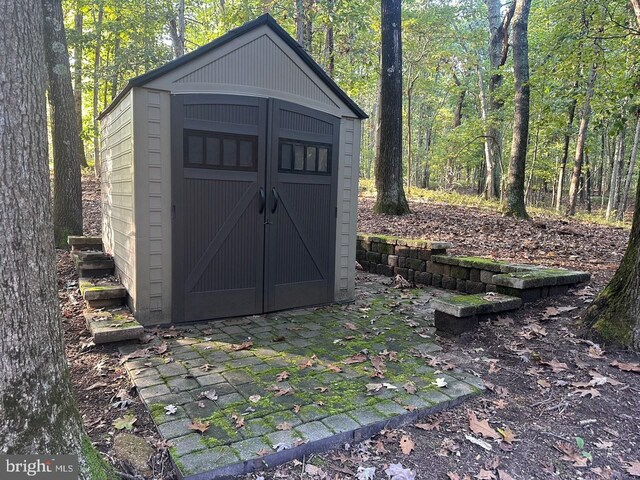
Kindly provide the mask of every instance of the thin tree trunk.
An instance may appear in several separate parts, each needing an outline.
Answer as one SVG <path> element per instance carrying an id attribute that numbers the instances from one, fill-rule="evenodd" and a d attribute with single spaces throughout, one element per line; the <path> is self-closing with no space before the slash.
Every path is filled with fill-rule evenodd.
<path id="1" fill-rule="evenodd" d="M 635 165 L 637 157 L 640 140 L 640 109 L 637 114 L 636 126 L 629 167 L 627 173 L 624 188 L 622 195 L 621 207 L 618 211 L 617 219 L 620 221 L 624 220 L 624 215 L 626 211 L 635 169 Z M 636 208 L 640 208 L 640 206 L 636 206 Z"/>
<path id="2" fill-rule="evenodd" d="M 63 343 L 63 335 L 58 302 L 47 146 L 47 130 L 45 92 L 46 80 L 43 29 L 43 6 L 40 0 L 0 0 L 0 10 L 3 16 L 0 32 L 0 70 L 3 74 L 0 84 L 0 117 L 2 124 L 0 131 L 0 266 L 0 449 L 3 454 L 78 455 L 80 460 L 79 479 L 115 478 L 101 470 L 103 466 L 87 438 L 73 397 Z M 88 454 L 96 459 L 93 476 L 88 470 Z M 69 92 L 72 111 L 74 96 Z"/>
<path id="3" fill-rule="evenodd" d="M 501 122 L 501 116 L 504 103 L 496 94 L 503 81 L 501 70 L 507 59 L 509 47 L 509 27 L 515 11 L 516 2 L 512 1 L 504 16 L 501 16 L 501 0 L 484 0 L 488 8 L 488 17 L 490 34 L 489 51 L 489 58 L 491 71 L 489 85 L 489 112 L 487 137 L 489 141 L 492 169 L 490 173 L 494 176 L 490 182 L 493 186 L 493 190 L 488 193 L 497 199 L 500 195 L 502 156 L 502 136 L 499 126 Z"/>
<path id="4" fill-rule="evenodd" d="M 516 0 L 515 12 L 513 18 L 513 47 L 515 90 L 515 110 L 514 117 L 512 147 L 509 166 L 509 173 L 506 194 L 506 203 L 505 214 L 519 218 L 528 218 L 525 205 L 525 173 L 529 126 L 530 95 L 529 76 L 528 43 L 528 22 L 531 0 Z"/>
<path id="5" fill-rule="evenodd" d="M 581 114 L 581 120 L 576 143 L 576 149 L 574 159 L 574 164 L 569 194 L 569 203 L 567 215 L 571 216 L 575 215 L 579 183 L 582 167 L 583 154 L 586 141 L 591 112 L 591 100 L 593 96 L 595 83 L 597 75 L 597 66 L 594 62 L 591 67 L 587 85 L 584 103 Z"/>
<path id="6" fill-rule="evenodd" d="M 93 135 L 94 157 L 94 170 L 97 177 L 101 175 L 100 153 L 98 116 L 99 112 L 99 82 L 100 62 L 102 42 L 102 27 L 104 11 L 104 4 L 102 0 L 98 5 L 98 13 L 95 22 L 96 42 L 94 52 L 93 88 Z"/>
<path id="7" fill-rule="evenodd" d="M 54 168 L 54 208 L 53 215 L 55 244 L 60 247 L 67 245 L 67 235 L 82 235 L 82 211 L 81 166 L 83 162 L 84 154 L 73 96 L 71 76 L 62 8 L 60 0 L 43 0 L 45 55 L 48 73 Z"/>
<path id="8" fill-rule="evenodd" d="M 74 88 L 73 86 L 74 100 L 78 122 L 78 128 L 81 133 L 83 129 L 82 120 L 83 111 L 82 111 L 83 65 L 83 21 L 84 17 L 81 10 L 82 2 L 79 0 L 76 3 L 76 10 L 74 19 L 74 23 L 77 39 L 74 48 Z M 81 167 L 88 167 L 85 155 L 83 153 Z"/>
<path id="9" fill-rule="evenodd" d="M 559 212 L 561 208 L 566 171 L 571 133 L 571 129 L 573 125 L 577 103 L 577 99 L 574 97 L 571 102 L 569 109 L 569 113 L 566 128 L 564 135 L 563 153 L 558 174 L 555 202 L 555 209 Z M 577 82 L 574 86 L 574 93 L 577 86 Z"/>
<path id="10" fill-rule="evenodd" d="M 456 101 L 456 105 L 454 109 L 454 113 L 453 126 L 454 129 L 460 126 L 462 122 L 462 110 L 464 105 L 464 101 L 467 92 L 465 87 L 463 88 L 460 81 L 454 71 L 453 73 L 453 79 L 458 89 L 458 96 Z"/>
<path id="11" fill-rule="evenodd" d="M 118 73 L 118 59 L 120 52 L 120 47 L 121 41 L 119 32 L 116 32 L 116 38 L 114 44 L 113 69 L 113 73 L 111 87 L 111 102 L 115 98 L 118 92 L 118 84 L 119 80 Z"/>
<path id="12" fill-rule="evenodd" d="M 616 151 L 611 179 L 610 192 L 606 214 L 606 219 L 609 220 L 612 214 L 618 210 L 619 206 L 619 196 L 622 171 L 622 165 L 624 161 L 625 151 L 625 130 L 623 129 L 618 135 L 616 143 Z"/>
<path id="13" fill-rule="evenodd" d="M 592 214 L 592 204 L 591 200 L 592 192 L 592 171 L 588 153 L 585 150 L 585 164 L 586 168 L 585 177 L 586 189 L 585 187 L 586 196 L 587 212 Z"/>
<path id="14" fill-rule="evenodd" d="M 494 159 L 491 150 L 491 144 L 492 140 L 490 127 L 488 124 L 489 111 L 482 71 L 480 66 L 480 62 L 478 62 L 477 75 L 478 73 L 479 94 L 481 113 L 481 118 L 485 126 L 484 147 L 485 171 L 484 194 L 486 199 L 494 196 L 495 189 L 493 169 L 495 168 L 493 163 Z"/>
<path id="15" fill-rule="evenodd" d="M 404 193 L 402 177 L 402 99 L 403 95 L 402 80 L 402 50 L 401 27 L 401 0 L 381 0 L 381 56 L 382 60 L 380 98 L 380 132 L 379 151 L 376 169 L 376 178 L 377 198 L 374 207 L 374 212 L 398 215 L 409 213 L 409 207 Z"/>
<path id="16" fill-rule="evenodd" d="M 304 4 L 304 0 L 295 0 L 295 8 L 296 38 L 297 42 L 304 47 L 305 39 L 305 19 Z"/>
<path id="17" fill-rule="evenodd" d="M 334 48 L 334 31 L 333 27 L 334 21 L 334 0 L 327 0 L 327 8 L 328 20 L 325 38 L 325 67 L 329 76 L 333 77 L 335 65 Z"/>

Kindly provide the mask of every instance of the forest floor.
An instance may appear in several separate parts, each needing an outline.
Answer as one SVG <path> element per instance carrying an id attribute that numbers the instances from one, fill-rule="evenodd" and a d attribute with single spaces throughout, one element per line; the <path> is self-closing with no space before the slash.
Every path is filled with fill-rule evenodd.
<path id="1" fill-rule="evenodd" d="M 401 429 L 385 431 L 368 441 L 290 463 L 245 478 L 272 479 L 460 479 L 616 479 L 640 477 L 640 369 L 638 356 L 596 344 L 580 335 L 579 316 L 613 274 L 625 250 L 629 230 L 540 216 L 529 222 L 505 218 L 492 210 L 410 202 L 413 214 L 399 218 L 371 214 L 372 198 L 361 198 L 358 231 L 451 241 L 455 247 L 449 253 L 492 257 L 512 261 L 550 265 L 590 271 L 593 275 L 592 283 L 565 296 L 540 300 L 457 338 L 439 338 L 443 351 L 427 361 L 445 371 L 458 368 L 477 375 L 484 380 L 488 392 L 459 406 Z M 67 353 L 78 404 L 91 439 L 126 478 L 167 479 L 175 478 L 166 454 L 167 443 L 162 442 L 145 407 L 141 404 L 121 363 L 116 346 L 93 346 L 85 327 L 75 272 L 67 252 L 60 250 L 58 254 L 58 281 Z M 155 451 L 147 471 L 136 470 L 117 455 L 112 441 L 118 432 L 112 423 L 127 414 L 135 417 L 131 432 L 147 440 Z M 86 234 L 100 233 L 99 188 L 93 177 L 83 177 Z M 378 277 L 380 282 L 388 283 L 390 279 Z"/>

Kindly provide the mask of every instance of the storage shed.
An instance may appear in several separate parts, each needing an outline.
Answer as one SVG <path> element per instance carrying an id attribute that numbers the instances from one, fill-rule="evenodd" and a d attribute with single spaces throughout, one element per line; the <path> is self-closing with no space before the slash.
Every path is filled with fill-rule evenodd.
<path id="1" fill-rule="evenodd" d="M 100 115 L 103 240 L 105 250 L 113 255 L 117 272 L 129 295 L 129 306 L 142 324 L 185 322 L 262 313 L 298 307 L 350 301 L 354 294 L 360 122 L 366 115 L 268 13 L 172 62 L 129 81 L 110 106 Z"/>

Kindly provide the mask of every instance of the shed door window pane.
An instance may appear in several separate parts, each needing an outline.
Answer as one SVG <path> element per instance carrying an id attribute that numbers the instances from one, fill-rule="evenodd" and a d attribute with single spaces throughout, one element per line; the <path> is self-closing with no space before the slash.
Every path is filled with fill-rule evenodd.
<path id="1" fill-rule="evenodd" d="M 254 156 L 253 143 L 249 141 L 243 140 L 239 140 L 239 167 L 252 167 L 254 159 L 253 156 Z"/>
<path id="2" fill-rule="evenodd" d="M 318 172 L 328 172 L 328 149 L 326 148 L 321 147 L 318 151 L 318 169 L 317 167 Z"/>
<path id="3" fill-rule="evenodd" d="M 207 137 L 206 140 L 206 161 L 207 165 L 214 166 L 220 166 L 220 138 Z"/>
<path id="4" fill-rule="evenodd" d="M 306 159 L 305 170 L 311 172 L 315 172 L 316 170 L 316 148 L 314 147 L 310 147 L 310 146 L 306 148 Z"/>
<path id="5" fill-rule="evenodd" d="M 281 164 L 280 168 L 283 170 L 291 170 L 292 166 L 292 144 L 283 143 L 281 147 Z"/>
<path id="6" fill-rule="evenodd" d="M 203 138 L 200 136 L 190 135 L 188 138 L 188 162 L 192 164 L 203 164 L 204 151 Z"/>
<path id="7" fill-rule="evenodd" d="M 304 146 L 302 145 L 295 145 L 294 150 L 295 154 L 294 163 L 294 169 L 300 171 L 304 170 Z"/>
<path id="8" fill-rule="evenodd" d="M 237 165 L 237 140 L 233 139 L 223 139 L 223 165 L 227 167 L 233 167 Z"/>

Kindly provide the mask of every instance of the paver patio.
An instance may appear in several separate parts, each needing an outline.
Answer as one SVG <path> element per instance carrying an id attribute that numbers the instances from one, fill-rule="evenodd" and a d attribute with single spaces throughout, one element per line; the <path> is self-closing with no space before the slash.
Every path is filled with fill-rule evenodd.
<path id="1" fill-rule="evenodd" d="M 431 297 L 447 293 L 433 289 L 398 290 L 382 283 L 390 280 L 359 273 L 355 303 L 195 324 L 162 331 L 143 353 L 137 345 L 122 346 L 121 353 L 131 355 L 125 365 L 164 438 L 169 439 L 171 457 L 183 478 L 202 479 L 238 474 L 272 466 L 307 454 L 369 437 L 381 429 L 399 426 L 462 401 L 466 396 L 480 392 L 483 388 L 480 379 L 463 372 L 441 372 L 429 366 L 427 356 L 440 350 L 435 341 Z M 190 429 L 189 425 L 200 422 L 209 426 L 203 434 Z M 167 405 L 175 405 L 175 413 L 167 414 Z M 438 379 L 443 379 L 447 386 L 437 387 Z"/>

